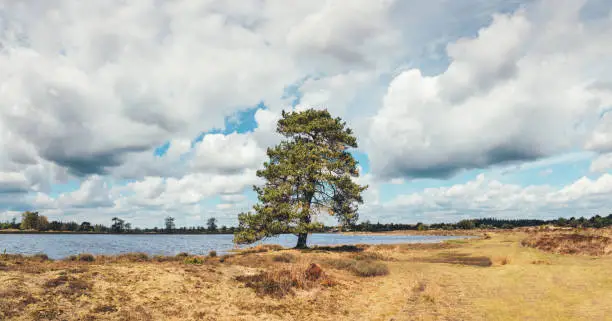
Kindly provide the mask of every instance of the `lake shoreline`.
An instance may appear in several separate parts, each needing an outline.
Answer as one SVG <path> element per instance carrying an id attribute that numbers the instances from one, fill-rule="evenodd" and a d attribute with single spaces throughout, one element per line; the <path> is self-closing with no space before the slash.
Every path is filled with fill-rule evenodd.
<path id="1" fill-rule="evenodd" d="M 186 252 L 198 255 L 202 255 L 212 251 L 224 254 L 237 249 L 243 249 L 250 245 L 235 245 L 232 234 L 87 234 L 65 233 L 39 233 L 33 234 L 14 233 L 10 234 L 0 234 L 0 252 L 29 255 L 44 253 L 53 259 L 60 259 L 81 253 L 90 253 L 96 255 L 115 255 L 123 253 L 140 252 L 150 255 L 174 255 L 180 252 Z M 453 239 L 461 239 L 475 237 L 470 235 L 399 235 L 366 234 L 352 235 L 340 233 L 312 233 L 308 239 L 308 247 L 363 244 L 437 243 Z M 290 234 L 283 234 L 256 242 L 249 246 L 276 244 L 286 248 L 291 248 L 295 246 L 297 238 Z"/>

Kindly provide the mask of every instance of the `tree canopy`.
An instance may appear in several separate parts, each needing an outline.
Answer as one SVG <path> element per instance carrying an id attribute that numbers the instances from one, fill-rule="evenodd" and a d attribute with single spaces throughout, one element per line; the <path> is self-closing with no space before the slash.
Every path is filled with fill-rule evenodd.
<path id="1" fill-rule="evenodd" d="M 276 146 L 267 150 L 268 161 L 263 164 L 263 169 L 257 171 L 257 176 L 266 180 L 265 186 L 254 186 L 259 202 L 253 207 L 253 211 L 239 214 L 239 231 L 235 234 L 234 241 L 239 244 L 248 244 L 264 238 L 284 233 L 290 233 L 298 236 L 297 248 L 306 247 L 307 236 L 309 232 L 322 228 L 322 224 L 313 220 L 314 215 L 325 212 L 335 217 L 343 225 L 351 225 L 357 221 L 358 204 L 363 203 L 361 193 L 368 187 L 358 185 L 353 179 L 359 175 L 356 161 L 347 149 L 357 147 L 357 141 L 351 129 L 339 118 L 333 118 L 327 110 L 318 110 L 311 109 L 300 112 L 283 112 L 276 131 L 286 138 Z"/>

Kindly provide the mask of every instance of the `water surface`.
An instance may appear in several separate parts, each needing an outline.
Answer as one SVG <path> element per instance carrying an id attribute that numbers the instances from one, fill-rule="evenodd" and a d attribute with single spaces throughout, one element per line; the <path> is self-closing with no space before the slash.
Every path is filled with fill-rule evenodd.
<path id="1" fill-rule="evenodd" d="M 206 254 L 213 249 L 221 254 L 226 253 L 235 247 L 232 242 L 233 236 L 228 234 L 220 235 L 166 235 L 162 234 L 148 235 L 84 234 L 0 234 L 0 252 L 13 253 L 19 253 L 29 255 L 39 253 L 46 253 L 50 258 L 57 259 L 80 253 L 104 254 L 111 255 L 132 252 L 144 252 L 150 255 L 175 255 L 181 252 L 187 252 L 191 254 Z M 331 233 L 309 234 L 308 245 L 377 244 L 420 243 L 439 242 L 450 239 L 466 238 L 465 236 L 399 235 L 350 235 Z M 279 244 L 286 247 L 291 247 L 295 246 L 297 239 L 294 235 L 285 234 L 255 244 Z"/>

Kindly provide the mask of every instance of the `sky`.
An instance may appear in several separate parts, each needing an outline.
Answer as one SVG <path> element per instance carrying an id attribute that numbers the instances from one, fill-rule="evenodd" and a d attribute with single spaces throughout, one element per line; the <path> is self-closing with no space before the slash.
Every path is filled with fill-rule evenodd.
<path id="1" fill-rule="evenodd" d="M 521 218 L 553 218 L 612 213 L 612 4 L 606 0 L 468 0 L 464 1 L 368 0 L 337 1 L 231 0 L 88 0 L 34 0 L 26 1 L 0 1 L 0 221 L 8 220 L 26 210 L 35 210 L 53 220 L 107 223 L 116 215 L 140 227 L 162 226 L 165 216 L 174 216 L 178 226 L 204 225 L 208 217 L 216 217 L 221 225 L 236 225 L 238 212 L 248 211 L 257 200 L 251 186 L 263 183 L 255 174 L 266 159 L 265 149 L 281 141 L 274 128 L 282 110 L 326 109 L 347 121 L 357 136 L 359 147 L 351 151 L 361 165 L 359 183 L 369 185 L 359 212 L 361 220 L 384 223 L 449 222 L 478 217 Z"/>

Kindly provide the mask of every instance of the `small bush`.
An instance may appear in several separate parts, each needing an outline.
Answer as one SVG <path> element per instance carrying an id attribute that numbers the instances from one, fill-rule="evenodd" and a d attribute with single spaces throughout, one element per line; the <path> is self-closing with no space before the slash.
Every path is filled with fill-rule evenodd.
<path id="1" fill-rule="evenodd" d="M 187 257 L 190 255 L 186 252 L 181 252 L 177 254 L 176 257 Z"/>
<path id="2" fill-rule="evenodd" d="M 130 253 L 120 254 L 120 255 L 116 257 L 120 260 L 123 260 L 131 262 L 144 262 L 149 260 L 149 258 L 148 254 L 141 252 L 132 252 Z"/>
<path id="3" fill-rule="evenodd" d="M 304 266 L 293 266 L 289 268 L 274 269 L 254 275 L 240 276 L 236 277 L 236 281 L 243 282 L 248 287 L 254 289 L 256 293 L 261 296 L 271 296 L 277 298 L 281 298 L 287 295 L 291 295 L 295 294 L 294 289 L 310 289 L 320 285 L 327 286 L 331 286 L 336 283 L 330 280 L 324 275 L 317 279 L 309 278 L 307 273 L 308 269 Z"/>
<path id="4" fill-rule="evenodd" d="M 354 266 L 352 271 L 357 275 L 364 277 L 381 276 L 389 274 L 389 270 L 386 264 L 380 262 L 372 261 L 358 261 Z"/>
<path id="5" fill-rule="evenodd" d="M 47 255 L 43 253 L 39 253 L 32 256 L 32 258 L 33 258 L 40 261 L 46 261 L 50 260 L 48 256 L 49 255 Z"/>
<path id="6" fill-rule="evenodd" d="M 204 263 L 204 259 L 200 257 L 187 257 L 189 258 L 185 258 L 184 263 L 187 264 L 195 264 L 200 265 Z"/>
<path id="7" fill-rule="evenodd" d="M 82 254 L 75 255 L 71 255 L 64 260 L 72 261 L 91 262 L 95 261 L 95 259 L 94 255 L 87 253 L 80 253 Z"/>
<path id="8" fill-rule="evenodd" d="M 282 254 L 274 256 L 273 259 L 276 263 L 277 262 L 291 263 L 296 261 L 296 257 L 293 254 L 289 253 L 282 253 Z"/>
<path id="9" fill-rule="evenodd" d="M 208 256 L 211 257 L 217 257 L 217 252 L 213 250 L 211 251 L 210 251 Z"/>

